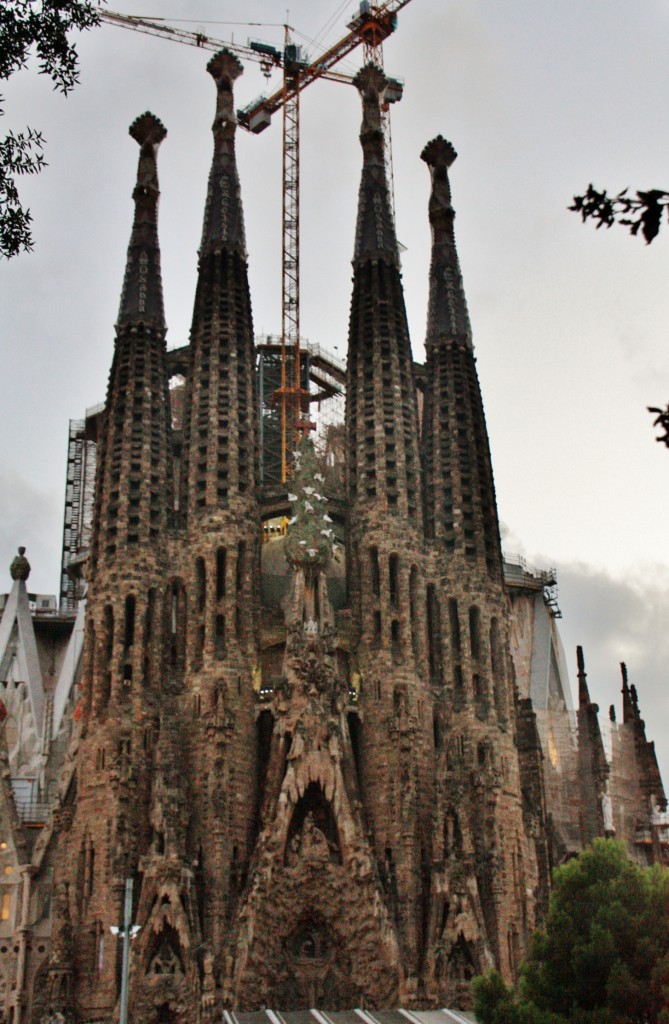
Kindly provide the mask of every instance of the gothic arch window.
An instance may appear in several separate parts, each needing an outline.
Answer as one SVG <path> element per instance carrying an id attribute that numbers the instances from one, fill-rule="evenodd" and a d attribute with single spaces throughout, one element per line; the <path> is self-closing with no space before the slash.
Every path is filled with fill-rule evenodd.
<path id="1" fill-rule="evenodd" d="M 135 624 L 136 602 L 134 594 L 126 595 L 125 604 L 124 633 L 124 651 L 127 653 L 134 644 L 135 632 Z"/>
<path id="2" fill-rule="evenodd" d="M 441 648 L 442 644 L 439 600 L 437 594 L 435 585 L 431 582 L 427 587 L 426 595 L 427 601 L 427 624 L 428 658 L 430 677 L 432 682 L 439 684 L 443 681 L 442 662 L 442 653 Z"/>
<path id="3" fill-rule="evenodd" d="M 418 572 L 417 568 L 414 564 L 410 569 L 409 590 L 410 624 L 411 632 L 412 648 L 415 662 L 418 663 L 421 654 L 418 624 Z"/>
<path id="4" fill-rule="evenodd" d="M 106 710 L 111 694 L 111 671 L 114 641 L 114 613 L 111 605 L 105 605 L 103 612 L 103 617 L 101 643 L 101 654 L 99 678 L 100 710 Z"/>
<path id="5" fill-rule="evenodd" d="M 144 619 L 144 656 L 143 667 L 144 685 L 148 686 L 152 683 L 153 664 L 151 647 L 154 635 L 155 628 L 157 597 L 157 592 L 155 588 L 150 588 L 147 597 L 147 601 Z"/>
<path id="6" fill-rule="evenodd" d="M 206 571 L 204 558 L 198 557 L 195 563 L 195 599 L 197 612 L 203 612 L 205 608 L 206 598 Z"/>
<path id="7" fill-rule="evenodd" d="M 490 657 L 495 705 L 498 715 L 502 716 L 504 712 L 504 686 L 505 682 L 504 663 L 498 618 L 492 617 L 490 627 Z"/>
<path id="8" fill-rule="evenodd" d="M 244 625 L 246 613 L 245 606 L 247 547 L 245 541 L 240 541 L 237 546 L 236 585 L 236 597 L 237 599 L 235 629 L 237 638 L 241 639 L 243 635 Z"/>
<path id="9" fill-rule="evenodd" d="M 378 597 L 380 594 L 380 578 L 379 555 L 378 549 L 374 547 L 369 548 L 370 566 L 372 590 L 373 595 Z"/>
<path id="10" fill-rule="evenodd" d="M 399 557 L 395 552 L 389 556 L 389 580 L 390 602 L 393 608 L 398 607 L 399 601 Z"/>
<path id="11" fill-rule="evenodd" d="M 226 548 L 219 548 L 216 552 L 216 597 L 217 601 L 224 597 L 226 592 Z"/>
<path id="12" fill-rule="evenodd" d="M 469 621 L 470 649 L 471 655 L 473 659 L 478 660 L 481 655 L 481 640 L 480 617 L 480 609 L 476 606 L 469 607 Z"/>

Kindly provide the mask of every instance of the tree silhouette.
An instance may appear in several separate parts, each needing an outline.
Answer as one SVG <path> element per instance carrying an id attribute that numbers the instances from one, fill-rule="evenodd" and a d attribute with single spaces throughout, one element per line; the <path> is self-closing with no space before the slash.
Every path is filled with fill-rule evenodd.
<path id="1" fill-rule="evenodd" d="M 580 213 L 583 222 L 590 219 L 595 220 L 597 228 L 604 226 L 609 228 L 616 223 L 629 227 L 631 235 L 642 234 L 648 245 L 652 242 L 659 232 L 664 212 L 669 216 L 669 193 L 661 190 L 637 191 L 633 196 L 628 194 L 628 188 L 624 189 L 615 196 L 609 196 L 607 191 L 598 192 L 591 183 L 584 195 L 574 196 L 573 204 L 567 209 Z"/>
<path id="2" fill-rule="evenodd" d="M 55 89 L 66 95 L 79 82 L 78 57 L 75 47 L 69 42 L 68 34 L 75 30 L 83 30 L 99 24 L 99 6 L 102 0 L 0 0 L 0 80 L 7 80 L 13 73 L 27 65 L 30 52 L 34 47 L 39 63 L 39 73 L 50 76 Z M 33 248 L 30 211 L 24 208 L 20 200 L 17 181 L 20 176 L 38 173 L 45 165 L 42 134 L 30 127 L 18 133 L 10 132 L 0 142 L 0 255 L 8 258 Z M 0 117 L 4 113 L 0 96 Z"/>

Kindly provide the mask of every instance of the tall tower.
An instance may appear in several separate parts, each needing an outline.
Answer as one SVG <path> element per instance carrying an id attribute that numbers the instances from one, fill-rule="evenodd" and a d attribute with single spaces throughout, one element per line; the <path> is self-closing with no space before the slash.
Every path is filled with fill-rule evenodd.
<path id="1" fill-rule="evenodd" d="M 425 491 L 426 532 L 433 554 L 427 588 L 429 674 L 433 687 L 436 782 L 432 885 L 427 971 L 435 990 L 451 997 L 493 958 L 506 977 L 513 976 L 534 921 L 534 895 L 538 887 L 537 852 L 526 836 L 534 823 L 524 819 L 521 803 L 521 776 L 516 740 L 516 701 L 508 645 L 499 530 L 490 456 L 467 309 L 456 249 L 448 170 L 456 156 L 452 145 L 439 136 L 427 145 L 421 156 L 430 169 L 432 184 L 429 206 L 432 240 L 427 340 L 427 380 L 422 437 Z"/>
<path id="2" fill-rule="evenodd" d="M 165 937 L 145 947 L 143 968 L 152 976 L 150 987 L 137 975 L 129 1003 L 136 1017 L 148 1020 L 157 985 L 163 987 L 166 1005 L 177 993 L 186 1006 L 200 984 L 203 957 L 207 959 L 211 977 L 219 978 L 225 967 L 220 961 L 246 875 L 255 836 L 257 800 L 254 674 L 258 665 L 258 612 L 260 520 L 257 499 L 257 404 L 255 386 L 255 356 L 242 205 L 235 153 L 234 83 L 243 70 L 235 55 L 222 50 L 206 66 L 216 86 L 213 149 L 199 259 L 186 384 L 179 511 L 170 549 L 170 570 L 164 583 L 170 610 L 164 624 L 167 663 L 153 796 L 153 842 L 140 909 L 150 915 L 146 930 Z M 181 965 L 177 980 L 165 981 L 165 958 Z M 149 866 L 154 880 L 147 888 Z"/>
<path id="3" fill-rule="evenodd" d="M 157 229 L 158 183 L 155 154 L 166 133 L 159 119 L 147 112 L 134 122 L 129 132 L 141 148 L 134 194 L 135 214 L 127 261 L 99 451 L 96 490 L 96 507 L 86 619 L 86 643 L 75 805 L 72 786 L 61 813 L 60 878 L 59 927 L 71 928 L 73 964 L 53 965 L 63 978 L 86 976 L 89 984 L 79 987 L 76 1004 L 84 1015 L 96 1009 L 111 1013 L 117 999 L 115 948 L 105 939 L 120 917 L 125 877 L 138 871 L 140 854 L 148 846 L 151 776 L 145 765 L 159 714 L 160 643 L 159 626 L 167 521 L 172 502 L 171 440 L 165 357 L 165 327 Z M 63 1011 L 72 1009 L 71 994 L 59 988 Z"/>
<path id="4" fill-rule="evenodd" d="M 424 872 L 428 861 L 431 803 L 427 757 L 429 712 L 427 682 L 420 670 L 423 656 L 420 624 L 423 602 L 417 583 L 422 574 L 423 532 L 416 390 L 396 239 L 388 193 L 381 122 L 381 106 L 388 81 L 380 69 L 367 64 L 354 80 L 362 99 L 363 113 L 360 137 L 363 159 L 353 265 L 353 286 L 349 332 L 346 417 L 349 581 L 351 594 L 353 642 L 361 683 L 360 704 L 363 723 L 360 758 L 362 792 L 378 865 L 384 881 L 387 901 L 397 915 L 407 991 L 415 987 L 420 969 L 424 916 Z"/>

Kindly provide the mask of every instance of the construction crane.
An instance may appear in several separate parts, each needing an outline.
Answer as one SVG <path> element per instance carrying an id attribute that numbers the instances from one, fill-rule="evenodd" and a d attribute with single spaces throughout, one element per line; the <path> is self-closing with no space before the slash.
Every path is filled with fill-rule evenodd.
<path id="1" fill-rule="evenodd" d="M 240 126 L 256 135 L 268 127 L 274 113 L 283 110 L 282 267 L 281 385 L 275 396 L 280 405 L 282 445 L 282 482 L 286 481 L 291 471 L 291 457 L 302 434 L 309 432 L 309 392 L 303 374 L 300 349 L 299 234 L 299 192 L 300 92 L 319 78 L 351 83 L 351 76 L 335 70 L 335 65 L 359 46 L 363 45 L 364 63 L 372 62 L 383 68 L 383 42 L 397 28 L 397 14 L 411 0 L 385 0 L 379 3 L 361 0 L 357 14 L 347 26 L 348 33 L 312 63 L 303 58 L 301 47 L 294 44 L 290 35 L 290 27 L 286 24 L 283 51 L 264 43 L 249 41 L 247 46 L 213 39 L 204 33 L 179 29 L 152 18 L 143 18 L 106 11 L 100 11 L 101 21 L 210 50 L 229 49 L 242 59 L 258 62 L 267 78 L 276 67 L 283 70 L 283 85 L 269 97 L 262 97 L 236 113 Z M 390 80 L 386 94 L 383 115 L 384 138 L 391 202 L 393 194 L 393 183 L 388 104 L 401 98 L 402 86 L 398 80 Z"/>

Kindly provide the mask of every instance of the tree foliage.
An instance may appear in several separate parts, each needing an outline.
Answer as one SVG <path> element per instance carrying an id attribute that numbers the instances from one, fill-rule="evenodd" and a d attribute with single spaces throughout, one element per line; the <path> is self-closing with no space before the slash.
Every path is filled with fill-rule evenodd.
<path id="1" fill-rule="evenodd" d="M 596 841 L 588 850 L 556 871 L 545 929 L 534 934 L 527 959 L 523 965 L 517 994 L 507 988 L 496 971 L 475 981 L 475 1010 L 482 1024 L 640 1024 L 669 1024 L 669 871 L 663 867 L 642 868 L 628 860 L 623 844 L 604 839 Z"/>
<path id="2" fill-rule="evenodd" d="M 628 226 L 632 235 L 642 234 L 649 245 L 659 232 L 663 215 L 669 216 L 669 193 L 655 189 L 647 191 L 637 191 L 634 196 L 628 194 L 629 189 L 625 188 L 615 196 L 609 196 L 606 191 L 598 192 L 591 183 L 584 195 L 574 196 L 573 204 L 567 209 L 580 213 L 583 222 L 590 219 L 595 219 L 597 228 L 604 226 L 608 228 L 617 223 Z"/>
<path id="3" fill-rule="evenodd" d="M 664 433 L 655 439 L 669 448 L 669 405 L 664 409 L 653 407 L 647 407 L 648 411 L 656 417 L 652 426 L 660 426 Z"/>
<path id="4" fill-rule="evenodd" d="M 77 51 L 68 38 L 72 31 L 87 29 L 99 23 L 99 0 L 1 0 L 0 5 L 0 80 L 6 80 L 14 73 L 27 65 L 31 51 L 36 53 L 40 73 L 50 76 L 55 89 L 66 95 L 79 80 Z M 17 180 L 20 176 L 37 173 L 44 167 L 43 138 L 40 132 L 28 128 L 18 133 L 9 132 L 0 142 L 0 254 L 8 258 L 33 248 L 30 211 L 21 205 Z M 0 116 L 4 113 L 3 102 L 0 96 Z"/>

